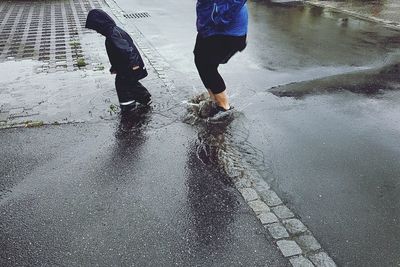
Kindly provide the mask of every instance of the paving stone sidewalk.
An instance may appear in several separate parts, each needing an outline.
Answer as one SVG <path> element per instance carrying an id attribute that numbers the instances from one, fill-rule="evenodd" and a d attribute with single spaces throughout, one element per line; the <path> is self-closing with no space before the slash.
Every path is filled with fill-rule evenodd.
<path id="1" fill-rule="evenodd" d="M 0 128 L 19 127 L 32 127 L 44 124 L 54 124 L 93 121 L 112 119 L 116 117 L 118 109 L 118 102 L 114 87 L 114 76 L 110 75 L 108 59 L 104 47 L 104 38 L 95 33 L 84 28 L 87 12 L 93 8 L 105 7 L 104 2 L 96 0 L 68 0 L 62 1 L 50 0 L 48 1 L 9 1 L 0 3 L 0 66 L 3 70 L 7 70 L 7 75 L 0 75 Z M 150 76 L 143 82 L 145 86 L 157 89 L 165 85 L 157 76 L 156 70 L 147 62 Z"/>
<path id="2" fill-rule="evenodd" d="M 80 36 L 87 31 L 84 27 L 86 18 L 87 11 L 93 8 L 97 8 L 101 7 L 101 1 L 95 0 L 75 0 L 57 1 L 52 0 L 48 1 L 2 1 L 0 4 L 0 62 L 8 60 L 33 59 L 42 62 L 41 66 L 36 70 L 44 72 L 63 70 L 73 71 L 79 68 L 84 68 L 88 62 L 83 54 Z"/>

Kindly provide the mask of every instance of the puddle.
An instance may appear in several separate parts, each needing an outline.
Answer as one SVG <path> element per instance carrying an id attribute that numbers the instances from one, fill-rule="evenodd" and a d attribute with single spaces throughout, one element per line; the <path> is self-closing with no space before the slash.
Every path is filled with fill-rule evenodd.
<path id="1" fill-rule="evenodd" d="M 184 121 L 196 127 L 198 131 L 198 139 L 196 147 L 196 156 L 206 165 L 213 165 L 217 167 L 231 178 L 233 182 L 242 184 L 246 182 L 247 186 L 251 186 L 258 182 L 261 177 L 265 177 L 271 180 L 272 175 L 269 169 L 270 163 L 267 163 L 263 153 L 249 142 L 249 132 L 245 125 L 249 122 L 240 110 L 236 110 L 232 119 L 215 123 L 210 121 L 208 116 L 210 100 L 207 93 L 196 96 L 189 100 L 186 115 Z"/>
<path id="2" fill-rule="evenodd" d="M 349 91 L 355 93 L 370 95 L 383 93 L 388 90 L 400 90 L 400 63 L 394 63 L 381 67 L 358 71 L 326 77 L 309 81 L 300 82 L 274 87 L 268 90 L 268 91 L 277 96 L 282 97 L 301 97 L 307 95 L 343 91 Z"/>

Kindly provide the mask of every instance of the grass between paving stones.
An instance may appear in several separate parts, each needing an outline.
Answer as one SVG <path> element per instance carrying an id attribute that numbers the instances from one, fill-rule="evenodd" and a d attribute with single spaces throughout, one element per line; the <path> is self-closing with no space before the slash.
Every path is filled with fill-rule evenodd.
<path id="1" fill-rule="evenodd" d="M 77 59 L 77 66 L 80 68 L 82 68 L 86 66 L 87 64 L 84 58 L 82 57 L 81 57 Z"/>
<path id="2" fill-rule="evenodd" d="M 118 113 L 119 109 L 119 108 L 118 106 L 114 104 L 110 104 L 109 108 L 108 109 L 109 114 L 112 115 Z"/>
<path id="3" fill-rule="evenodd" d="M 79 69 L 86 67 L 88 65 L 85 60 L 85 59 L 80 53 L 81 44 L 78 40 L 74 40 L 72 39 L 69 43 L 70 46 L 77 59 L 77 60 L 76 64 Z"/>
<path id="4" fill-rule="evenodd" d="M 17 128 L 36 128 L 44 126 L 46 124 L 42 121 L 24 121 L 22 122 L 11 123 L 5 122 L 1 122 L 0 125 L 0 129 Z"/>
<path id="5" fill-rule="evenodd" d="M 25 127 L 28 128 L 33 128 L 40 127 L 44 126 L 44 122 L 42 121 L 28 121 L 30 122 L 25 122 Z"/>

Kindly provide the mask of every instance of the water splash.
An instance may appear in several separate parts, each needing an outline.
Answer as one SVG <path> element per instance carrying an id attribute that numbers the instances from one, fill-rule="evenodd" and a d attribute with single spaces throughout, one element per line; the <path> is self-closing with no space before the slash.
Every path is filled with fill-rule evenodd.
<path id="1" fill-rule="evenodd" d="M 185 122 L 197 127 L 198 131 L 198 138 L 196 146 L 196 156 L 205 164 L 214 166 L 230 177 L 238 188 L 255 186 L 264 183 L 264 179 L 273 180 L 273 174 L 271 168 L 272 164 L 268 162 L 262 151 L 253 146 L 249 140 L 250 133 L 246 125 L 247 121 L 244 115 L 240 110 L 251 105 L 247 104 L 243 107 L 236 110 L 234 114 L 234 119 L 229 121 L 222 121 L 218 123 L 212 123 L 206 118 L 202 117 L 202 107 L 206 105 L 210 100 L 206 94 L 201 94 L 188 101 L 188 112 Z"/>

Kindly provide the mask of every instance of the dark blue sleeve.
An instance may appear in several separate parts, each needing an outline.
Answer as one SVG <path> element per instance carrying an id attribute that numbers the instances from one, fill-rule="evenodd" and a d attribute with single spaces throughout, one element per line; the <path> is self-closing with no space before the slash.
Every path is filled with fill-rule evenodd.
<path id="1" fill-rule="evenodd" d="M 139 52 L 135 48 L 130 45 L 128 41 L 123 38 L 120 33 L 116 32 L 114 32 L 109 39 L 109 41 L 112 45 L 114 47 L 115 51 L 119 56 L 119 58 L 124 60 L 128 67 L 131 68 L 135 66 L 139 66 L 141 61 L 140 60 L 140 56 Z"/>
<path id="2" fill-rule="evenodd" d="M 228 24 L 232 21 L 242 8 L 247 1 L 248 0 L 226 0 L 221 3 L 214 3 L 213 12 L 212 10 L 211 18 L 215 25 L 223 25 Z"/>

